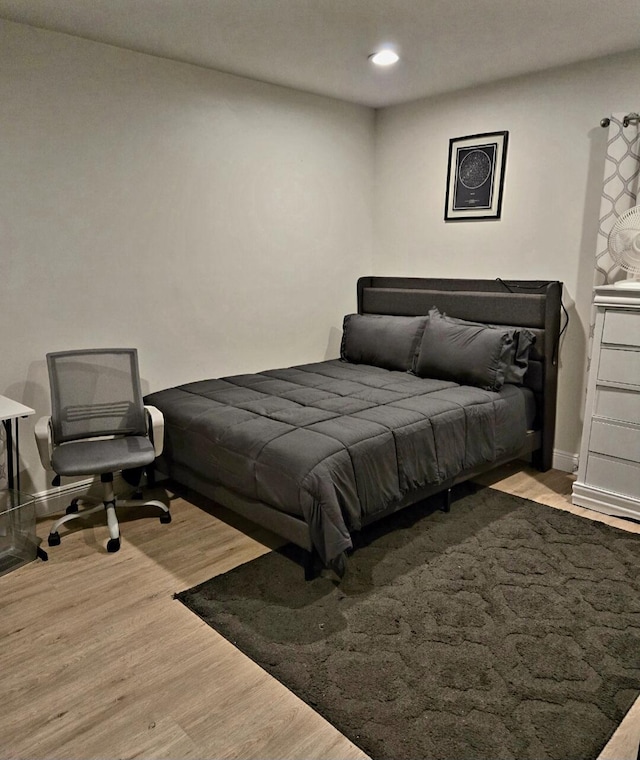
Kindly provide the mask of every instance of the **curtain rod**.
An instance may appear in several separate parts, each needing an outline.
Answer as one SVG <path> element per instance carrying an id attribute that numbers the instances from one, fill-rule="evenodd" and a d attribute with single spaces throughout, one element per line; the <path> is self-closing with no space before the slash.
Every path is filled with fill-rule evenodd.
<path id="1" fill-rule="evenodd" d="M 640 122 L 640 114 L 633 112 L 624 116 L 622 121 L 623 127 L 628 127 L 632 123 L 636 123 Z M 609 117 L 604 117 L 600 122 L 600 126 L 605 128 L 609 126 L 611 121 Z"/>

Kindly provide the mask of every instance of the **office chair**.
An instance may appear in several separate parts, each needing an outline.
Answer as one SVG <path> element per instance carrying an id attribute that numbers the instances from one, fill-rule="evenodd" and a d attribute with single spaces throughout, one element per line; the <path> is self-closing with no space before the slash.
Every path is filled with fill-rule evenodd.
<path id="1" fill-rule="evenodd" d="M 48 539 L 49 547 L 60 544 L 59 528 L 65 523 L 105 509 L 110 538 L 106 548 L 109 553 L 120 549 L 120 534 L 116 508 L 151 505 L 161 508 L 160 523 L 171 523 L 169 508 L 160 501 L 125 500 L 115 497 L 113 486 L 114 473 L 125 470 L 135 470 L 149 466 L 161 452 L 163 445 L 164 420 L 160 411 L 153 407 L 143 405 L 136 349 L 88 349 L 50 353 L 46 356 L 50 383 L 52 414 L 37 421 L 35 432 L 39 454 L 44 467 L 55 472 L 54 485 L 60 485 L 60 476 L 99 475 L 103 489 L 102 500 L 88 495 L 72 499 L 65 515 L 53 524 Z M 79 505 L 96 505 L 79 511 Z"/>

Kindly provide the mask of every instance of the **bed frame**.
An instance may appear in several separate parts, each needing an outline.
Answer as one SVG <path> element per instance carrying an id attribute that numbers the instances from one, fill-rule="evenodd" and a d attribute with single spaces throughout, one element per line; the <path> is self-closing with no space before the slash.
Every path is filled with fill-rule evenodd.
<path id="1" fill-rule="evenodd" d="M 462 472 L 452 480 L 415 491 L 383 513 L 376 513 L 375 520 L 442 491 L 446 495 L 444 508 L 448 511 L 451 487 L 511 460 L 531 456 L 532 464 L 541 471 L 548 470 L 552 464 L 556 409 L 562 283 L 556 281 L 440 279 L 436 278 L 362 277 L 357 282 L 358 313 L 406 316 L 424 315 L 434 306 L 447 315 L 471 321 L 528 328 L 536 334 L 537 339 L 529 361 L 529 368 L 524 382 L 535 394 L 537 405 L 537 420 L 522 449 L 514 455 L 481 468 Z M 312 553 L 313 549 L 306 522 L 263 503 L 247 499 L 221 486 L 216 486 L 199 478 L 190 471 L 177 467 L 171 475 L 178 483 L 203 495 L 292 542 Z"/>

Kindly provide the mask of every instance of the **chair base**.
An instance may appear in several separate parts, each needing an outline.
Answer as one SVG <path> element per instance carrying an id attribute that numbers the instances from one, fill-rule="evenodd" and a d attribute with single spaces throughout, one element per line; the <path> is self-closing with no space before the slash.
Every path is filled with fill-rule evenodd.
<path id="1" fill-rule="evenodd" d="M 120 547 L 120 533 L 116 510 L 123 508 L 139 508 L 145 506 L 151 506 L 158 507 L 161 511 L 160 522 L 166 524 L 171 522 L 171 515 L 168 506 L 158 500 L 126 499 L 116 498 L 113 489 L 112 480 L 102 477 L 104 491 L 102 499 L 87 495 L 73 499 L 67 509 L 65 515 L 57 520 L 52 526 L 48 538 L 48 546 L 56 546 L 62 542 L 58 530 L 65 524 L 73 520 L 85 518 L 104 509 L 109 530 L 110 538 L 106 546 L 108 552 L 113 553 L 118 551 Z M 80 509 L 83 504 L 92 505 L 88 508 Z"/>

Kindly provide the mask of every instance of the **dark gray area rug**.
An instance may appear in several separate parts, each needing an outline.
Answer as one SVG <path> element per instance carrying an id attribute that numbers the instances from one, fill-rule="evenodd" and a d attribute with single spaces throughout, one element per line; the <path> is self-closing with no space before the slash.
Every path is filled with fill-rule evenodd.
<path id="1" fill-rule="evenodd" d="M 327 577 L 305 582 L 298 548 L 288 545 L 177 595 L 182 602 L 329 721 L 375 760 L 543 758 L 596 758 L 640 691 L 640 536 L 487 488 L 455 501 L 449 514 L 435 511 L 428 503 L 410 508 L 360 533 L 345 577 L 340 583 Z"/>

